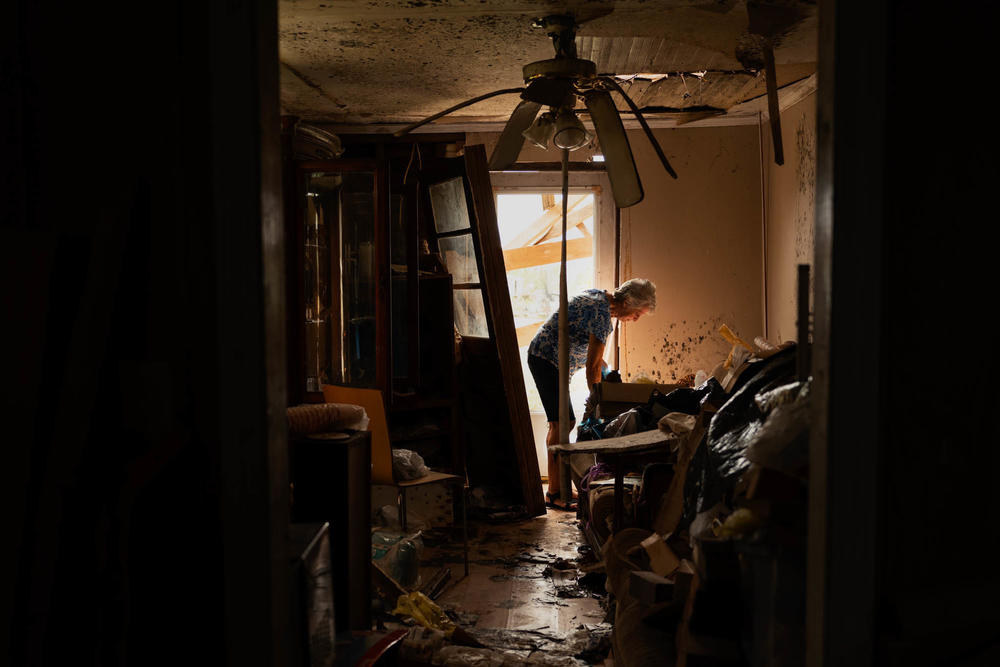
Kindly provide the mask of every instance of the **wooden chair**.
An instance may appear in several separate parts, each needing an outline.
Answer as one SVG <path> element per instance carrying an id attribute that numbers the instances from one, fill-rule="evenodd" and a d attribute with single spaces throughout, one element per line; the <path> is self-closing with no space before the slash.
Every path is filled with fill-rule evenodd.
<path id="1" fill-rule="evenodd" d="M 461 503 L 464 561 L 465 576 L 469 575 L 467 517 L 466 508 L 466 479 L 462 476 L 434 471 L 422 477 L 411 480 L 396 480 L 393 473 L 392 462 L 392 450 L 389 437 L 386 415 L 381 391 L 376 389 L 367 389 L 334 385 L 323 385 L 324 400 L 329 403 L 345 403 L 363 406 L 368 416 L 371 435 L 371 458 L 372 468 L 371 483 L 393 486 L 397 488 L 397 504 L 401 529 L 406 532 L 406 494 L 408 489 L 435 483 L 451 484 L 459 492 Z"/>

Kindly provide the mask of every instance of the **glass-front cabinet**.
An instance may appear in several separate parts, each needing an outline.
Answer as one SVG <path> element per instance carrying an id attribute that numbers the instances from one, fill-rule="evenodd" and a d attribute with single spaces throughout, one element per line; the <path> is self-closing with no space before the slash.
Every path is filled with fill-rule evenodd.
<path id="1" fill-rule="evenodd" d="M 323 384 L 384 389 L 389 367 L 382 342 L 388 336 L 387 262 L 380 260 L 380 253 L 385 252 L 384 210 L 379 200 L 381 171 L 377 159 L 286 160 L 285 193 L 287 290 L 288 403 L 299 404 L 322 391 Z"/>

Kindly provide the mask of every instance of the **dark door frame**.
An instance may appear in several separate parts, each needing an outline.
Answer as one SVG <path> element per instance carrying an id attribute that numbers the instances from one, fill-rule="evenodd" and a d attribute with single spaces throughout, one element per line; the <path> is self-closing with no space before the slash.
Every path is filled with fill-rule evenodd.
<path id="1" fill-rule="evenodd" d="M 886 7 L 881 3 L 859 5 L 828 0 L 820 2 L 814 290 L 813 405 L 810 456 L 807 598 L 807 665 L 872 665 L 875 653 L 875 621 L 879 444 L 884 429 L 882 404 L 883 334 L 883 239 L 885 227 L 885 181 L 886 41 L 889 35 Z"/>

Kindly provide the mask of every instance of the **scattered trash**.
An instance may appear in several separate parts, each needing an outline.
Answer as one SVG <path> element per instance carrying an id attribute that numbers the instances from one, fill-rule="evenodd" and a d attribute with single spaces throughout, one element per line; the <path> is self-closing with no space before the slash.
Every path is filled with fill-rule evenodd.
<path id="1" fill-rule="evenodd" d="M 435 603 L 422 593 L 418 591 L 399 596 L 396 607 L 392 613 L 398 616 L 405 616 L 411 618 L 420 625 L 426 628 L 443 632 L 446 637 L 451 637 L 457 626 Z"/>
<path id="2" fill-rule="evenodd" d="M 393 540 L 392 534 L 379 531 L 375 531 L 372 536 L 372 559 L 381 566 L 383 570 L 405 589 L 410 590 L 419 585 L 419 556 L 423 549 L 419 531 L 409 536 L 398 536 L 385 551 L 381 551 L 388 541 Z"/>
<path id="3" fill-rule="evenodd" d="M 440 568 L 436 574 L 431 577 L 421 590 L 426 595 L 434 601 L 441 593 L 451 577 L 451 568 Z"/>
<path id="4" fill-rule="evenodd" d="M 393 504 L 388 504 L 380 507 L 375 516 L 375 523 L 391 531 L 401 532 L 398 507 Z M 411 530 L 423 530 L 429 527 L 427 521 L 421 516 L 411 511 L 407 511 L 407 528 Z"/>
<path id="5" fill-rule="evenodd" d="M 739 537 L 751 533 L 762 525 L 762 520 L 750 510 L 746 508 L 738 508 L 721 523 L 717 518 L 713 525 L 713 531 L 716 536 L 721 537 Z"/>
<path id="6" fill-rule="evenodd" d="M 552 577 L 555 570 L 563 572 L 570 571 L 575 572 L 577 568 L 573 564 L 561 558 L 556 558 L 556 560 L 546 566 L 542 573 L 545 577 Z"/>
<path id="7" fill-rule="evenodd" d="M 691 432 L 695 426 L 697 418 L 695 415 L 691 415 L 679 412 L 670 412 L 661 418 L 658 423 L 659 428 L 664 431 L 668 430 L 676 434 L 680 435 Z"/>
<path id="8" fill-rule="evenodd" d="M 479 614 L 464 611 L 449 605 L 440 605 L 448 616 L 457 626 L 467 628 L 474 626 L 478 622 Z"/>
<path id="9" fill-rule="evenodd" d="M 432 662 L 434 655 L 444 647 L 447 640 L 445 633 L 439 630 L 424 627 L 418 625 L 410 629 L 400 646 L 400 658 L 410 662 L 427 664 Z"/>

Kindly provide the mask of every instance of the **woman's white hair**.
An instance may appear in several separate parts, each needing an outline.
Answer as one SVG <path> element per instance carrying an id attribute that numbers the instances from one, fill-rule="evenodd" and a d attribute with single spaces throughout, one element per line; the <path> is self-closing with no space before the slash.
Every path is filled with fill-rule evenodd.
<path id="1" fill-rule="evenodd" d="M 654 311 L 656 306 L 656 286 L 650 280 L 639 278 L 633 278 L 622 283 L 613 293 L 614 300 L 630 311 L 634 311 L 644 308 L 648 308 L 650 312 Z"/>

